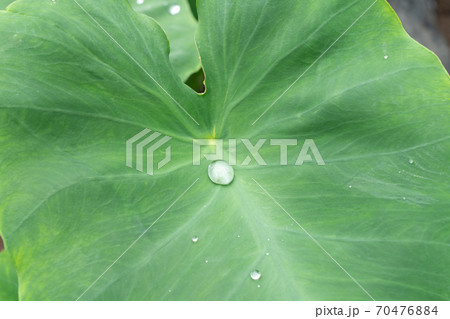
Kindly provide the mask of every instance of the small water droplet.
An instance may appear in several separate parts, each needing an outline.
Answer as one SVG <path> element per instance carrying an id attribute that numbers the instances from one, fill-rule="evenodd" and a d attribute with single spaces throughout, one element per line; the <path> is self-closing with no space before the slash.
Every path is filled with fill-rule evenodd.
<path id="1" fill-rule="evenodd" d="M 267 241 L 270 241 L 270 238 L 267 238 Z"/>
<path id="2" fill-rule="evenodd" d="M 143 4 L 144 2 L 144 0 L 138 0 L 135 2 L 139 5 Z"/>
<path id="3" fill-rule="evenodd" d="M 173 291 L 170 289 L 167 291 L 170 293 Z"/>
<path id="4" fill-rule="evenodd" d="M 265 255 L 268 256 L 269 256 L 269 252 L 266 252 Z"/>
<path id="5" fill-rule="evenodd" d="M 234 177 L 234 170 L 227 162 L 223 161 L 219 160 L 221 161 L 216 161 L 212 163 L 208 166 L 208 175 L 211 181 L 216 184 L 221 185 L 227 185 L 231 183 L 233 181 Z"/>
<path id="6" fill-rule="evenodd" d="M 181 9 L 180 5 L 171 5 L 169 9 L 169 13 L 172 15 L 176 15 L 180 13 Z"/>
<path id="7" fill-rule="evenodd" d="M 257 287 L 258 288 L 260 288 L 262 286 L 258 284 Z"/>
<path id="8" fill-rule="evenodd" d="M 205 263 L 208 263 L 210 261 L 206 260 L 205 259 Z"/>
<path id="9" fill-rule="evenodd" d="M 352 188 L 352 185 L 349 185 L 348 188 Z"/>
<path id="10" fill-rule="evenodd" d="M 402 171 L 398 171 L 399 175 L 401 172 Z"/>
<path id="11" fill-rule="evenodd" d="M 191 241 L 192 239 L 192 242 L 196 243 L 198 240 L 198 236 L 193 236 L 195 237 L 192 237 Z"/>
<path id="12" fill-rule="evenodd" d="M 384 58 L 386 60 L 389 58 L 388 55 L 385 55 Z"/>
<path id="13" fill-rule="evenodd" d="M 412 160 L 411 158 L 409 161 L 410 164 L 413 164 L 414 162 L 413 158 Z"/>
<path id="14" fill-rule="evenodd" d="M 255 269 L 256 270 L 253 270 L 250 274 L 251 279 L 255 280 L 259 280 L 261 278 L 261 274 L 260 271 Z"/>
<path id="15" fill-rule="evenodd" d="M 401 198 L 404 200 L 406 200 L 406 197 Z"/>
<path id="16" fill-rule="evenodd" d="M 236 236 L 239 238 L 242 236 L 238 235 Z"/>

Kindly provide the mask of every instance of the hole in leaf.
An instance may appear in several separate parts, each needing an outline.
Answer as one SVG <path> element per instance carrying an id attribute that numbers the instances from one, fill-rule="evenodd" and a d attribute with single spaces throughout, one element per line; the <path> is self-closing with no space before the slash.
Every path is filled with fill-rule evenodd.
<path id="1" fill-rule="evenodd" d="M 189 2 L 190 8 L 195 18 L 198 20 L 198 16 L 196 4 L 196 0 L 189 0 Z"/>
<path id="2" fill-rule="evenodd" d="M 199 93 L 204 93 L 205 91 L 205 87 L 204 83 L 205 77 L 204 72 L 202 67 L 200 70 L 193 74 L 187 79 L 186 84 L 196 92 Z"/>

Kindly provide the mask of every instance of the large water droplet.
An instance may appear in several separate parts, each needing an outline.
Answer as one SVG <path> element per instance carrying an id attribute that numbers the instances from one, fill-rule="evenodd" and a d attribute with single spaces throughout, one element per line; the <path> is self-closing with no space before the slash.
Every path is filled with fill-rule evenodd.
<path id="1" fill-rule="evenodd" d="M 250 274 L 251 279 L 255 280 L 259 280 L 261 278 L 261 274 L 260 271 L 255 269 L 256 270 L 253 270 Z"/>
<path id="2" fill-rule="evenodd" d="M 211 181 L 216 184 L 223 185 L 227 185 L 231 183 L 233 181 L 234 177 L 234 170 L 227 162 L 223 161 L 215 161 L 208 166 L 208 175 Z"/>
<path id="3" fill-rule="evenodd" d="M 172 15 L 176 15 L 180 13 L 181 9 L 180 5 L 171 5 L 169 9 L 169 13 Z"/>
<path id="4" fill-rule="evenodd" d="M 193 236 L 195 237 L 192 237 L 191 241 L 192 239 L 192 242 L 196 243 L 198 240 L 198 236 Z"/>

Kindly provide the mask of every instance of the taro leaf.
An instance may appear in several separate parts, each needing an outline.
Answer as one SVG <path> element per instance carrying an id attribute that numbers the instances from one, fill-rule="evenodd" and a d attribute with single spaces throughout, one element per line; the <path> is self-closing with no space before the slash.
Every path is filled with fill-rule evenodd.
<path id="1" fill-rule="evenodd" d="M 194 38 L 197 27 L 197 22 L 193 15 L 187 0 L 128 0 L 136 11 L 151 16 L 160 24 L 167 34 L 170 44 L 170 58 L 176 71 L 183 80 L 186 80 L 189 76 L 200 68 L 200 62 Z"/>
<path id="2" fill-rule="evenodd" d="M 0 233 L 6 240 L 19 277 L 19 295 L 23 300 L 40 299 L 99 300 L 236 299 L 327 300 L 344 299 L 421 300 L 450 298 L 450 243 L 448 161 L 450 157 L 449 127 L 450 79 L 435 55 L 410 39 L 386 1 L 228 0 L 198 1 L 199 17 L 198 44 L 206 76 L 207 92 L 199 96 L 180 81 L 168 60 L 168 45 L 164 33 L 153 20 L 133 12 L 126 1 L 18 1 L 0 15 L 0 109 Z M 258 166 L 253 159 L 249 166 L 241 165 L 247 155 L 240 140 L 234 182 L 228 186 L 213 185 L 207 176 L 208 161 L 203 159 L 200 166 L 192 166 L 192 138 L 249 139 L 255 145 L 259 138 L 276 139 L 313 139 L 326 163 L 325 167 L 308 161 L 301 166 L 293 165 L 301 147 L 289 146 L 288 165 L 280 166 L 280 147 L 265 144 L 260 153 L 268 165 Z M 125 141 L 146 128 L 171 136 L 172 161 L 150 176 L 125 165 Z M 263 276 L 258 280 L 251 280 L 250 273 L 257 268 Z M 156 162 L 164 158 L 165 147 L 154 153 Z"/>
<path id="3" fill-rule="evenodd" d="M 0 301 L 14 301 L 18 300 L 18 289 L 17 276 L 14 269 L 9 256 L 5 250 L 0 253 Z"/>

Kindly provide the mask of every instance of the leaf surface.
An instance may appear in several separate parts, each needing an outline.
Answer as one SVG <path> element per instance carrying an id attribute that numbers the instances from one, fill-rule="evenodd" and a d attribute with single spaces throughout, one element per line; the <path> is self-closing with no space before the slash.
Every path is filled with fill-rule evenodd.
<path id="1" fill-rule="evenodd" d="M 189 3 L 185 0 L 175 0 L 170 2 L 159 0 L 129 0 L 130 5 L 134 8 L 135 11 L 149 16 L 155 19 L 162 27 L 165 31 L 170 41 L 170 59 L 178 75 L 184 80 L 200 68 L 200 63 L 194 37 L 197 29 L 197 22 L 191 11 Z M 3 10 L 14 0 L 0 0 L 0 9 Z"/>
<path id="2" fill-rule="evenodd" d="M 0 254 L 0 301 L 18 301 L 18 289 L 17 276 L 9 256 L 8 256 L 7 252 L 3 251 Z"/>
<path id="3" fill-rule="evenodd" d="M 300 0 L 198 1 L 199 21 L 198 46 L 206 76 L 207 93 L 199 96 L 180 81 L 169 60 L 169 45 L 161 28 L 150 18 L 133 12 L 126 1 L 19 1 L 0 14 L 0 98 L 0 229 L 16 266 L 22 300 L 348 300 L 444 300 L 449 298 L 449 177 L 446 159 L 450 158 L 449 127 L 450 80 L 436 56 L 408 37 L 386 1 L 313 1 Z M 204 158 L 199 166 L 192 165 L 192 139 L 238 139 L 238 162 L 233 183 L 226 187 L 213 184 L 207 177 L 208 162 Z M 126 166 L 125 141 L 146 128 L 171 137 L 172 161 L 150 176 Z M 304 139 L 313 139 L 327 165 L 319 166 L 314 161 L 294 166 Z M 260 153 L 268 165 L 242 165 L 248 154 L 240 139 L 267 140 Z M 288 165 L 280 166 L 280 146 L 269 146 L 270 139 L 299 139 L 298 145 L 288 147 Z M 260 280 L 252 280 L 250 274 L 254 269 L 261 272 Z M 164 147 L 154 154 L 158 161 L 164 158 Z"/>

